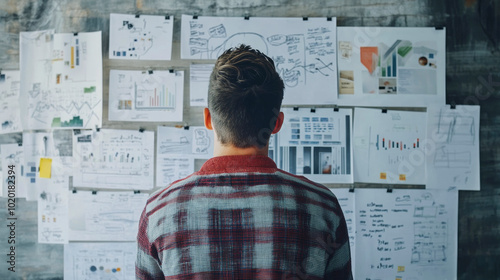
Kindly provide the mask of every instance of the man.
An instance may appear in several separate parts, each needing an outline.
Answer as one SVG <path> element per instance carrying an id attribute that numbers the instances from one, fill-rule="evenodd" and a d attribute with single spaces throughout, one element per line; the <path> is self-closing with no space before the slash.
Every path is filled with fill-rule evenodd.
<path id="1" fill-rule="evenodd" d="M 349 241 L 344 216 L 336 198 L 326 187 L 277 169 L 276 164 L 267 156 L 269 136 L 280 131 L 284 116 L 280 109 L 283 96 L 284 85 L 276 70 L 272 59 L 247 45 L 227 50 L 218 58 L 210 78 L 208 105 L 204 112 L 205 127 L 214 130 L 216 140 L 213 158 L 208 160 L 199 171 L 151 195 L 140 219 L 138 238 L 138 255 L 136 265 L 136 278 L 141 279 L 352 279 Z"/>

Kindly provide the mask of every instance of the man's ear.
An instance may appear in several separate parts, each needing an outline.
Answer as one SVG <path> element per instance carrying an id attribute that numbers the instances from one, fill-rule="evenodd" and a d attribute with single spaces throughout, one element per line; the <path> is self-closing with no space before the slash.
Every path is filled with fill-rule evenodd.
<path id="1" fill-rule="evenodd" d="M 204 123 L 205 127 L 209 130 L 213 130 L 212 122 L 211 117 L 211 116 L 210 112 L 208 108 L 204 108 L 204 113 L 203 111 L 204 119 Z"/>
<path id="2" fill-rule="evenodd" d="M 279 132 L 283 124 L 284 118 L 284 114 L 283 112 L 279 112 L 276 122 L 275 127 L 272 132 L 272 134 L 275 134 Z"/>

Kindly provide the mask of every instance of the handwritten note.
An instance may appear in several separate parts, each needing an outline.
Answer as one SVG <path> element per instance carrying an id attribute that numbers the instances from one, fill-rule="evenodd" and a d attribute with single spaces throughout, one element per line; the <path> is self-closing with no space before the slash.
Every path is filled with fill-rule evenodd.
<path id="1" fill-rule="evenodd" d="M 390 193 L 383 189 L 356 189 L 356 275 L 358 279 L 421 279 L 456 279 L 457 247 L 458 191 L 398 189 Z"/>

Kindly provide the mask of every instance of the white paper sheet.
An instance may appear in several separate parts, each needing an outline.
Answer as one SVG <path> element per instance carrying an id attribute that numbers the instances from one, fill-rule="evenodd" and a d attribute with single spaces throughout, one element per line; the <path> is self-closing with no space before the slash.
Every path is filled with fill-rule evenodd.
<path id="1" fill-rule="evenodd" d="M 37 185 L 38 203 L 37 201 L 38 213 L 38 243 L 44 243 L 63 244 L 68 242 L 68 177 L 48 178 L 38 178 L 39 182 Z"/>
<path id="2" fill-rule="evenodd" d="M 146 122 L 144 121 L 169 122 L 182 121 L 183 115 L 183 103 L 184 75 L 184 71 L 175 71 L 171 73 L 168 71 L 143 71 L 121 70 L 111 70 L 109 82 L 109 120 L 116 121 L 135 121 Z"/>
<path id="3" fill-rule="evenodd" d="M 72 131 L 68 130 L 55 130 L 52 132 L 23 132 L 24 163 L 26 174 L 26 182 L 27 190 L 26 197 L 27 201 L 34 201 L 38 199 L 37 187 L 40 186 L 40 158 L 49 158 L 52 160 L 51 169 L 51 177 L 55 178 L 59 177 L 70 176 L 73 170 L 72 159 Z"/>
<path id="4" fill-rule="evenodd" d="M 94 194 L 89 191 L 83 191 L 79 190 L 75 193 L 69 193 L 70 208 L 69 209 L 69 241 L 135 241 L 137 237 L 139 219 L 148 198 L 150 194 L 144 193 L 135 193 L 131 191 L 125 192 L 117 192 L 99 191 Z"/>
<path id="5" fill-rule="evenodd" d="M 8 195 L 8 179 L 4 180 L 3 170 L 4 169 L 0 170 L 0 197 L 4 197 L 4 188 L 6 188 L 5 194 Z M 1 159 L 1 155 L 0 157 L 0 167 L 2 163 Z M 0 148 L 1 150 L 1 146 Z"/>
<path id="6" fill-rule="evenodd" d="M 330 22 L 325 18 L 310 18 L 306 20 L 299 18 L 265 18 L 253 17 L 248 20 L 234 17 L 199 17 L 195 19 L 188 15 L 183 15 L 181 29 L 181 59 L 215 59 L 227 49 L 243 43 L 261 51 L 273 59 L 276 67 L 285 84 L 285 91 L 284 104 L 334 104 L 337 98 L 336 41 L 336 18 L 332 18 Z"/>
<path id="7" fill-rule="evenodd" d="M 338 37 L 338 52 L 339 104 L 351 106 L 400 106 L 423 107 L 433 104 L 444 105 L 446 91 L 445 64 L 445 29 L 439 30 L 432 28 L 360 27 L 339 27 L 337 31 Z"/>
<path id="8" fill-rule="evenodd" d="M 13 165 L 15 174 L 15 182 L 14 180 L 16 198 L 26 198 L 27 192 L 27 180 L 26 176 L 29 171 L 25 168 L 24 163 L 24 151 L 23 147 L 16 144 L 4 144 L 0 146 L 0 151 L 1 155 L 3 183 L 2 187 L 3 193 L 3 197 L 8 197 L 8 188 L 10 184 L 12 187 L 12 181 L 9 185 L 9 176 L 8 171 L 13 169 L 9 169 L 8 166 Z"/>
<path id="9" fill-rule="evenodd" d="M 457 238 L 458 202 L 458 191 L 404 189 L 396 189 L 389 193 L 383 189 L 356 189 L 356 275 L 357 279 L 370 279 L 374 280 L 397 279 L 456 279 L 457 265 Z"/>
<path id="10" fill-rule="evenodd" d="M 354 166 L 355 182 L 398 184 L 426 184 L 425 167 L 425 158 L 424 149 L 426 145 L 425 137 L 426 133 L 426 112 L 417 112 L 389 110 L 385 113 L 380 109 L 355 108 L 354 115 Z"/>
<path id="11" fill-rule="evenodd" d="M 450 109 L 449 105 L 443 106 L 432 106 L 427 109 L 428 118 L 427 129 L 427 141 L 429 144 L 426 150 L 427 170 L 427 183 L 426 188 L 456 188 L 460 190 L 480 190 L 479 130 L 480 126 L 480 107 L 459 105 L 454 109 Z"/>
<path id="12" fill-rule="evenodd" d="M 20 95 L 20 71 L 7 71 L 3 70 L 5 71 L 0 71 L 0 134 L 4 134 L 9 133 L 18 132 L 22 131 L 22 123 L 21 118 L 19 97 Z"/>
<path id="13" fill-rule="evenodd" d="M 340 109 L 336 112 L 331 108 L 319 108 L 312 112 L 311 109 L 301 108 L 297 111 L 292 108 L 283 108 L 285 119 L 281 131 L 277 134 L 279 145 L 279 158 L 280 168 L 291 173 L 305 176 L 314 181 L 322 183 L 353 183 L 353 177 L 351 132 L 352 122 L 352 109 Z"/>
<path id="14" fill-rule="evenodd" d="M 51 31 L 20 32 L 20 63 L 22 83 L 20 89 L 21 99 L 26 101 L 21 104 L 24 129 L 54 129 L 91 128 L 100 127 L 102 120 L 102 75 L 101 32 L 66 34 L 55 34 Z"/>
<path id="15" fill-rule="evenodd" d="M 214 141 L 214 135 L 212 131 L 200 126 L 189 127 L 188 129 L 158 126 L 157 131 L 157 155 L 156 186 L 164 187 L 177 180 L 186 177 L 195 171 L 195 161 L 199 159 L 205 160 L 213 157 Z"/>
<path id="16" fill-rule="evenodd" d="M 73 178 L 73 183 L 74 187 L 103 188 L 145 190 L 153 188 L 154 174 L 154 132 L 150 131 L 138 132 L 140 131 L 124 130 L 102 129 L 99 132 L 95 131 L 83 131 L 79 134 L 73 136 L 74 173 Z"/>
<path id="17" fill-rule="evenodd" d="M 164 16 L 142 15 L 112 14 L 110 16 L 110 24 L 109 57 L 111 59 L 159 60 L 171 60 L 172 44 L 174 19 L 172 15 L 168 19 Z"/>
<path id="18" fill-rule="evenodd" d="M 356 246 L 355 248 L 356 240 L 356 226 L 355 203 L 355 193 L 350 191 L 346 188 L 329 188 L 335 195 L 341 207 L 346 221 L 348 232 L 350 244 L 351 260 L 351 265 L 353 274 L 353 278 L 356 279 L 354 273 L 355 275 L 356 262 L 355 264 L 356 256 L 355 258 Z"/>
<path id="19" fill-rule="evenodd" d="M 135 263 L 137 251 L 137 244 L 134 242 L 115 242 L 107 243 L 103 242 L 97 243 L 81 242 L 64 244 L 64 280 L 95 279 L 118 280 L 135 280 Z"/>
<path id="20" fill-rule="evenodd" d="M 268 152 L 268 157 L 270 157 L 276 164 L 278 157 L 277 159 L 278 147 L 278 139 L 277 134 L 272 134 L 270 137 L 269 141 Z M 278 164 L 277 165 L 278 167 Z"/>
<path id="21" fill-rule="evenodd" d="M 208 102 L 207 98 L 208 96 L 208 91 L 210 76 L 214 66 L 214 64 L 190 64 L 190 106 L 201 106 L 208 107 Z"/>

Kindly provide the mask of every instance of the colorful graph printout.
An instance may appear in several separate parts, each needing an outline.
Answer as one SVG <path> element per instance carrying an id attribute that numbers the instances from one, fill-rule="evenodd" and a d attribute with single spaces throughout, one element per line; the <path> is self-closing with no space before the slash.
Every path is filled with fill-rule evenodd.
<path id="1" fill-rule="evenodd" d="M 362 27 L 339 27 L 337 31 L 338 35 L 338 52 L 339 104 L 351 106 L 378 106 L 393 107 L 397 106 L 418 107 L 425 107 L 432 104 L 444 105 L 446 88 L 445 83 L 445 29 L 439 30 L 432 28 Z"/>
<path id="2" fill-rule="evenodd" d="M 184 76 L 183 71 L 144 71 L 122 70 L 110 70 L 110 84 L 109 119 L 113 121 L 149 121 L 153 122 L 182 121 L 183 113 L 183 96 Z"/>
<path id="3" fill-rule="evenodd" d="M 354 182 L 397 184 L 426 184 L 425 167 L 425 156 L 424 152 L 426 131 L 426 112 L 416 112 L 389 110 L 385 113 L 380 109 L 355 108 L 354 139 Z"/>
<path id="4" fill-rule="evenodd" d="M 102 121 L 102 65 L 101 32 L 61 34 L 54 34 L 53 30 L 46 31 L 20 32 L 20 58 L 21 80 L 20 93 L 21 99 L 26 101 L 21 103 L 21 114 L 23 118 L 23 128 L 27 130 L 40 129 L 64 129 L 101 127 Z"/>

